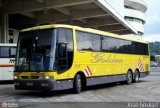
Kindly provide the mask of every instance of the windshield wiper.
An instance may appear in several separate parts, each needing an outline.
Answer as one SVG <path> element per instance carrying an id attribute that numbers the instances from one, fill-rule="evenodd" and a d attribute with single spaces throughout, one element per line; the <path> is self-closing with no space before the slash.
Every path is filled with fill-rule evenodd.
<path id="1" fill-rule="evenodd" d="M 34 36 L 32 40 L 32 45 L 31 49 L 32 47 L 31 56 L 33 53 L 33 64 L 35 68 L 38 73 L 40 72 L 39 69 L 39 67 L 35 60 L 35 54 L 36 40 L 37 36 L 35 34 L 37 33 L 33 32 L 33 36 Z"/>

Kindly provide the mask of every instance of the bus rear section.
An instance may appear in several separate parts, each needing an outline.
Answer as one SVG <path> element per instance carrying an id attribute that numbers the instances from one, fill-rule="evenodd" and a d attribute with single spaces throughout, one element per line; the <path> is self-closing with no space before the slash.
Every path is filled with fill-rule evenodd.
<path id="1" fill-rule="evenodd" d="M 13 73 L 15 60 L 16 50 L 16 44 L 0 44 L 0 81 L 9 80 L 13 80 Z"/>

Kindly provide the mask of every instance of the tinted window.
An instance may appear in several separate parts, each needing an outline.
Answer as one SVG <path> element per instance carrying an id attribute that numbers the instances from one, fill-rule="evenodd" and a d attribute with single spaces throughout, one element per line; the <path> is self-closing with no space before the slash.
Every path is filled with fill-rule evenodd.
<path id="1" fill-rule="evenodd" d="M 53 63 L 55 62 L 53 54 L 52 48 L 54 48 L 54 46 L 52 46 L 52 38 L 54 38 L 53 31 L 53 29 L 44 29 L 42 30 L 37 30 L 22 32 L 20 34 L 18 44 L 18 50 L 16 60 L 16 66 L 15 70 L 18 71 L 38 71 L 36 72 L 43 71 L 52 71 L 54 67 L 53 68 Z"/>
<path id="2" fill-rule="evenodd" d="M 101 43 L 100 36 L 95 34 L 88 33 L 79 31 L 76 31 L 76 35 L 77 45 L 77 49 L 79 50 L 83 50 L 96 51 L 100 51 L 101 49 Z"/>
<path id="3" fill-rule="evenodd" d="M 115 38 L 112 38 L 108 37 L 108 50 L 111 52 L 118 52 L 119 42 L 119 40 Z M 102 46 L 103 46 L 103 45 L 102 44 Z"/>
<path id="4" fill-rule="evenodd" d="M 108 44 L 108 37 L 102 37 L 102 51 L 109 51 Z"/>
<path id="5" fill-rule="evenodd" d="M 135 42 L 134 41 L 132 46 L 134 51 L 133 53 L 135 54 L 148 55 L 149 54 L 148 51 L 148 45 L 146 44 Z M 133 48 L 133 46 L 134 46 L 134 47 Z"/>
<path id="6" fill-rule="evenodd" d="M 68 51 L 73 51 L 73 43 L 72 30 L 71 29 L 61 28 L 59 29 L 58 30 L 58 41 L 61 42 L 67 42 L 68 43 L 67 47 Z"/>
<path id="7" fill-rule="evenodd" d="M 9 47 L 0 47 L 0 57 L 5 58 L 9 58 Z"/>
<path id="8" fill-rule="evenodd" d="M 130 54 L 132 49 L 131 46 L 131 41 L 125 40 L 121 40 L 120 38 L 119 43 L 120 41 L 119 46 L 118 52 L 119 51 L 121 53 L 129 53 Z"/>
<path id="9" fill-rule="evenodd" d="M 132 42 L 134 41 L 127 40 L 116 38 L 104 36 L 99 37 L 101 36 L 98 35 L 89 33 L 78 31 L 76 31 L 77 48 L 78 50 L 82 50 L 99 51 L 109 52 L 118 53 L 131 54 L 148 55 L 148 45 L 146 44 L 141 43 L 137 42 Z"/>
<path id="10" fill-rule="evenodd" d="M 126 40 L 115 38 L 110 37 L 102 36 L 102 51 L 109 52 L 118 53 L 133 54 L 148 55 L 148 45 L 146 44 L 135 42 L 131 42 L 133 41 Z"/>
<path id="11" fill-rule="evenodd" d="M 68 69 L 72 66 L 73 60 L 73 37 L 72 33 L 73 35 L 72 29 L 63 28 L 59 28 L 58 31 L 58 43 L 62 43 L 60 44 L 58 44 L 58 53 L 57 51 L 58 56 L 57 54 L 58 60 L 58 67 L 59 69 L 57 70 L 63 70 Z M 64 44 L 65 43 L 67 44 Z"/>
<path id="12" fill-rule="evenodd" d="M 10 56 L 11 58 L 15 58 L 16 52 L 16 48 L 12 47 L 10 49 Z"/>
<path id="13" fill-rule="evenodd" d="M 112 52 L 117 53 L 129 53 L 131 49 L 130 46 L 131 48 L 131 42 L 129 41 L 116 38 L 108 37 L 103 37 L 102 40 L 102 51 Z"/>
<path id="14" fill-rule="evenodd" d="M 143 44 L 143 54 L 145 55 L 149 55 L 148 46 L 147 44 Z"/>
<path id="15" fill-rule="evenodd" d="M 93 34 L 92 36 L 92 40 L 93 50 L 96 51 L 101 51 L 101 43 L 100 36 L 98 35 Z"/>

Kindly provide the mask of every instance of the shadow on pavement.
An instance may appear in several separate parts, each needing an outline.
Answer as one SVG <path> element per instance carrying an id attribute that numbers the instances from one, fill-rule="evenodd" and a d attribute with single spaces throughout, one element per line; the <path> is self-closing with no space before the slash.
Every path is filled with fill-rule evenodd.
<path id="1" fill-rule="evenodd" d="M 9 80 L 5 81 L 0 81 L 0 85 L 13 84 L 13 81 L 12 80 Z"/>

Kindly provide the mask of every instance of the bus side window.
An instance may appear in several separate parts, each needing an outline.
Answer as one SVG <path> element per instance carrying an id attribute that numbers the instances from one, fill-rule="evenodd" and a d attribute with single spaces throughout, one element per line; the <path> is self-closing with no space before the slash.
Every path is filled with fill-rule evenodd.
<path id="1" fill-rule="evenodd" d="M 11 58 L 15 58 L 16 52 L 16 48 L 12 47 L 9 49 L 9 57 Z"/>
<path id="2" fill-rule="evenodd" d="M 2 58 L 9 58 L 9 47 L 1 47 L 0 52 L 1 59 Z"/>

